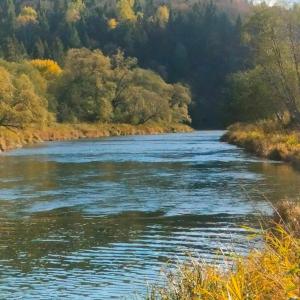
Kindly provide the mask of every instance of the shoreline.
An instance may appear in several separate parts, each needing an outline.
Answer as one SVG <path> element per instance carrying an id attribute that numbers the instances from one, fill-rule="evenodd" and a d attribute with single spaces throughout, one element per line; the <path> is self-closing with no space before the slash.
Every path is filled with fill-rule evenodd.
<path id="1" fill-rule="evenodd" d="M 24 147 L 24 146 L 53 141 L 58 141 L 77 140 L 87 138 L 94 139 L 104 137 L 117 136 L 140 135 L 151 135 L 167 133 L 192 132 L 193 130 L 190 126 L 182 124 L 161 124 L 152 123 L 148 124 L 139 125 L 119 124 L 55 124 L 51 127 L 37 128 L 35 127 L 23 129 L 14 129 L 0 128 L 0 153 Z"/>
<path id="2" fill-rule="evenodd" d="M 245 151 L 263 158 L 290 163 L 295 169 L 300 170 L 300 132 L 293 130 L 281 130 L 277 129 L 273 130 L 269 130 L 261 125 L 259 124 L 234 124 L 228 128 L 227 132 L 221 137 L 221 141 L 243 148 Z"/>

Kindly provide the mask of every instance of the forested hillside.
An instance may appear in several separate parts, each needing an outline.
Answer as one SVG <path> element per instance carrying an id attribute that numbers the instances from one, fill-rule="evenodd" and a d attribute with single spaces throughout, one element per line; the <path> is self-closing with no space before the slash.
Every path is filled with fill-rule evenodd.
<path id="1" fill-rule="evenodd" d="M 24 75 L 28 76 L 28 66 L 32 60 L 51 61 L 62 70 L 55 78 L 42 78 L 48 82 L 44 97 L 48 103 L 48 110 L 60 121 L 117 122 L 142 123 L 148 120 L 173 120 L 188 123 L 192 118 L 192 125 L 198 128 L 219 128 L 237 121 L 249 121 L 276 116 L 280 121 L 287 112 L 293 119 L 299 119 L 299 69 L 299 9 L 297 5 L 291 7 L 259 5 L 250 4 L 243 0 L 190 0 L 64 0 L 1 0 L 0 5 L 0 55 L 4 61 L 20 63 L 27 66 Z M 12 66 L 3 62 L 8 67 L 1 72 L 11 72 Z M 76 66 L 81 66 L 77 74 Z"/>
<path id="2" fill-rule="evenodd" d="M 190 113 L 193 118 L 193 124 L 198 127 L 221 127 L 224 122 L 223 114 L 224 102 L 223 94 L 227 75 L 244 68 L 244 60 L 247 50 L 241 43 L 241 14 L 249 13 L 250 6 L 242 0 L 215 1 L 198 1 L 170 0 L 166 1 L 130 0 L 107 1 L 83 0 L 64 1 L 60 0 L 1 0 L 0 5 L 0 53 L 3 59 L 10 61 L 19 61 L 29 59 L 53 59 L 63 68 L 66 61 L 66 54 L 69 49 L 76 48 L 100 49 L 105 55 L 114 56 L 119 50 L 124 51 L 126 57 L 132 57 L 137 59 L 139 67 L 150 69 L 159 74 L 166 82 L 171 83 L 181 82 L 190 86 L 193 97 L 193 103 L 190 107 Z"/>

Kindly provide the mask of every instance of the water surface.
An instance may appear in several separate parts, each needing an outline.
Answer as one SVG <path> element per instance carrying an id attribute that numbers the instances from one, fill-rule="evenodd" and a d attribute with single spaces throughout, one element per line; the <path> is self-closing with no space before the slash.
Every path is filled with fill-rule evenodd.
<path id="1" fill-rule="evenodd" d="M 191 254 L 215 263 L 220 263 L 218 255 L 219 249 L 230 252 L 233 248 L 241 253 L 246 253 L 250 246 L 242 225 L 258 226 L 258 214 L 270 214 L 270 205 L 265 198 L 275 202 L 285 197 L 297 198 L 300 190 L 300 175 L 285 164 L 258 159 L 233 146 L 219 142 L 221 131 L 151 136 L 117 137 L 69 142 L 47 143 L 14 151 L 0 155 L 0 299 L 133 299 L 134 295 L 144 295 L 147 283 L 158 281 L 161 268 L 167 263 L 173 264 Z"/>

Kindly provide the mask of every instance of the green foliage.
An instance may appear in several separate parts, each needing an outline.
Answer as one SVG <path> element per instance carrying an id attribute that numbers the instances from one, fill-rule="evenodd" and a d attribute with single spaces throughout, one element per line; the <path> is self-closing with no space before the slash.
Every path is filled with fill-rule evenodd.
<path id="1" fill-rule="evenodd" d="M 243 14 L 250 6 L 243 1 L 229 0 L 216 1 L 212 3 L 206 0 L 172 0 L 168 1 L 120 0 L 104 0 L 100 1 L 92 0 L 72 0 L 68 1 L 54 0 L 0 0 L 0 57 L 10 61 L 21 61 L 25 59 L 53 59 L 63 66 L 67 51 L 73 48 L 101 49 L 106 55 L 110 55 L 120 49 L 128 56 L 137 58 L 141 67 L 152 70 L 160 74 L 169 83 L 183 82 L 191 86 L 194 102 L 191 112 L 195 126 L 222 126 L 222 119 L 220 113 L 220 108 L 224 100 L 222 93 L 226 84 L 226 75 L 244 68 L 245 49 L 241 44 L 240 36 L 241 22 L 236 22 L 239 13 Z"/>
<path id="2" fill-rule="evenodd" d="M 189 106 L 191 102 L 191 96 L 189 88 L 179 83 L 175 84 L 174 83 L 170 104 L 171 102 L 172 114 L 172 118 L 174 122 L 184 123 L 187 122 L 191 122 L 191 121 L 188 110 Z"/>
<path id="3" fill-rule="evenodd" d="M 49 114 L 47 110 L 47 102 L 40 92 L 39 94 L 29 76 L 22 72 L 20 68 L 13 66 L 12 65 L 11 72 L 3 66 L 0 66 L 0 126 L 18 128 L 22 128 L 33 123 L 43 125 L 49 120 Z M 32 78 L 39 76 L 36 73 Z"/>
<path id="4" fill-rule="evenodd" d="M 141 69 L 136 66 L 136 60 L 131 58 L 125 58 L 123 52 L 118 52 L 110 58 L 106 56 L 99 50 L 91 51 L 87 49 L 74 49 L 69 51 L 66 60 L 65 68 L 57 83 L 56 92 L 58 103 L 58 119 L 61 121 L 78 122 L 76 121 L 99 122 L 113 122 L 135 124 L 142 124 L 148 121 L 185 122 L 189 122 L 188 110 L 188 106 L 190 102 L 190 95 L 188 89 L 179 84 L 175 85 L 168 84 L 158 75 L 151 71 Z"/>
<path id="5" fill-rule="evenodd" d="M 293 124 L 300 124 L 300 59 L 299 55 L 300 47 L 300 41 L 299 37 L 300 29 L 300 6 L 295 5 L 292 9 L 288 9 L 279 6 L 269 7 L 265 5 L 257 6 L 244 26 L 244 39 L 251 49 L 253 60 L 254 69 L 233 76 L 231 93 L 233 106 L 239 110 L 244 110 L 240 115 L 238 112 L 238 120 L 256 120 L 276 115 L 279 121 L 284 121 L 283 116 L 287 111 Z"/>
<path id="6" fill-rule="evenodd" d="M 136 68 L 132 72 L 131 79 L 124 88 L 119 100 L 119 104 L 116 108 L 116 120 L 120 122 L 127 122 L 137 124 L 141 124 L 151 120 L 159 121 L 164 120 L 171 122 L 169 99 L 171 87 L 163 81 L 161 77 L 151 71 Z"/>
<path id="7" fill-rule="evenodd" d="M 256 68 L 248 71 L 236 73 L 231 76 L 228 88 L 228 96 L 231 100 L 230 105 L 226 108 L 230 114 L 230 119 L 232 120 L 249 122 L 272 117 L 276 114 L 282 115 L 278 112 L 282 111 L 283 107 L 280 96 L 276 92 L 276 90 L 270 88 L 266 79 L 262 67 L 258 66 Z"/>
<path id="8" fill-rule="evenodd" d="M 111 120 L 111 100 L 113 96 L 113 91 L 114 85 L 111 79 L 112 75 L 110 62 L 109 58 L 105 57 L 102 52 L 98 50 L 92 51 L 85 49 L 74 49 L 69 51 L 66 59 L 65 68 L 58 82 L 56 93 L 59 105 L 58 110 L 58 119 L 61 121 L 67 121 L 71 122 L 80 120 L 89 122 L 100 121 L 106 122 Z"/>
<path id="9" fill-rule="evenodd" d="M 99 77 L 82 75 L 77 88 L 75 79 L 66 75 L 69 65 L 67 61 L 63 78 L 68 84 L 74 79 L 72 87 L 72 102 L 66 90 L 66 100 L 57 100 L 52 85 L 47 82 L 47 97 L 51 111 L 57 112 L 60 120 L 82 120 L 91 121 L 104 120 L 108 122 L 124 121 L 138 123 L 148 119 L 176 119 L 185 122 L 189 120 L 186 105 L 172 104 L 174 89 L 180 93 L 185 90 L 173 86 L 178 82 L 183 82 L 191 88 L 194 103 L 188 108 L 195 127 L 219 127 L 235 121 L 254 121 L 275 116 L 280 121 L 284 121 L 287 114 L 293 124 L 300 124 L 300 5 L 295 5 L 289 8 L 282 6 L 252 5 L 242 0 L 209 1 L 205 0 L 177 0 L 163 1 L 121 0 L 110 1 L 82 0 L 63 1 L 42 0 L 2 0 L 0 4 L 0 56 L 9 61 L 17 61 L 37 59 L 48 59 L 56 61 L 63 67 L 68 50 L 75 48 L 101 49 L 102 56 L 107 58 L 111 66 L 104 68 L 106 73 Z M 151 78 L 151 82 L 159 86 L 157 78 L 150 71 L 138 71 L 136 60 L 140 62 L 138 67 L 151 70 L 160 75 L 164 82 L 161 89 L 150 88 L 147 82 L 139 82 L 144 78 Z M 153 104 L 157 95 L 166 99 L 169 104 L 159 103 L 163 108 L 158 115 L 150 106 L 148 99 L 152 92 Z M 57 90 L 63 91 L 63 82 L 54 84 Z M 92 94 L 92 86 L 99 86 L 97 94 Z M 86 92 L 81 87 L 84 83 L 89 87 Z M 134 75 L 139 72 L 142 72 L 140 80 Z M 137 110 L 143 111 L 139 117 L 135 116 Z M 124 56 L 137 59 L 125 59 Z M 118 57 L 118 49 L 122 49 Z"/>
<path id="10" fill-rule="evenodd" d="M 188 113 L 188 106 L 190 102 L 190 96 L 189 89 L 179 84 L 174 85 L 166 83 L 161 77 L 152 71 L 139 68 L 136 59 L 127 57 L 120 50 L 110 57 L 105 55 L 99 50 L 92 51 L 85 48 L 69 50 L 65 60 L 65 64 L 63 69 L 53 60 L 43 60 L 39 59 L 14 63 L 0 60 L 0 126 L 22 128 L 35 124 L 44 125 L 51 121 L 55 115 L 60 122 L 91 122 L 114 123 L 124 123 L 136 125 L 143 124 L 149 121 L 172 123 L 186 123 L 190 121 Z"/>

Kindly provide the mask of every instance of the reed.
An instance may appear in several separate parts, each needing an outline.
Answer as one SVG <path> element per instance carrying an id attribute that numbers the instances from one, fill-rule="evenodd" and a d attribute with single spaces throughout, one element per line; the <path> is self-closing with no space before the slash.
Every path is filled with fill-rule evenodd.
<path id="1" fill-rule="evenodd" d="M 290 202 L 285 202 L 277 208 L 271 226 L 261 232 L 264 243 L 262 250 L 254 249 L 245 257 L 236 256 L 232 258 L 232 266 L 228 268 L 213 266 L 197 261 L 193 261 L 185 264 L 179 265 L 176 272 L 170 273 L 167 277 L 167 283 L 165 287 L 153 287 L 147 297 L 148 300 L 251 300 L 293 300 L 300 299 L 300 243 L 299 236 L 300 228 L 299 224 L 300 206 Z M 281 212 L 282 216 L 278 217 Z"/>

